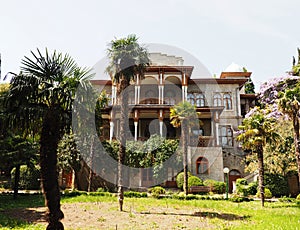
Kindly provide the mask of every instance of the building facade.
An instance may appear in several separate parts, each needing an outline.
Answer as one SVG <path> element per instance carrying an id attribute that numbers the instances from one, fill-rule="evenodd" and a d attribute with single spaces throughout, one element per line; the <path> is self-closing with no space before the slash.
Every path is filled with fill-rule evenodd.
<path id="1" fill-rule="evenodd" d="M 129 118 L 127 132 L 131 140 L 147 140 L 153 133 L 169 139 L 180 138 L 180 128 L 174 128 L 170 122 L 170 108 L 181 101 L 187 101 L 194 105 L 198 113 L 199 124 L 190 128 L 188 155 L 188 167 L 191 172 L 202 179 L 212 179 L 220 181 L 224 181 L 223 167 L 230 168 L 229 177 L 231 190 L 234 181 L 238 178 L 245 176 L 243 161 L 245 154 L 235 140 L 235 134 L 245 115 L 254 104 L 255 95 L 244 93 L 244 85 L 251 76 L 251 72 L 246 72 L 236 64 L 231 64 L 218 78 L 193 76 L 194 66 L 184 65 L 184 58 L 158 53 L 150 53 L 151 66 L 147 67 L 144 79 L 138 77 L 126 90 L 128 94 Z M 112 140 L 119 137 L 119 112 L 115 109 L 118 104 L 117 89 L 110 79 L 105 77 L 90 81 L 100 91 L 105 90 L 111 100 L 103 115 L 103 128 L 102 139 Z M 151 176 L 140 175 L 141 187 L 147 187 L 153 179 Z M 174 185 L 175 175 L 172 175 L 166 185 Z"/>

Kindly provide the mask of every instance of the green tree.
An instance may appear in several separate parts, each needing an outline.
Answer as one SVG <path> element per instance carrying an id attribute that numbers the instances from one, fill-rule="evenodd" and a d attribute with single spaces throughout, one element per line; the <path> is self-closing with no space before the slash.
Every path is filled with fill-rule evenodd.
<path id="1" fill-rule="evenodd" d="M 25 56 L 22 61 L 21 72 L 13 76 L 11 82 L 6 104 L 10 112 L 10 126 L 17 125 L 24 128 L 30 128 L 33 123 L 41 122 L 40 137 L 40 155 L 41 177 L 42 185 L 48 209 L 48 230 L 57 229 L 64 229 L 63 225 L 60 221 L 64 216 L 60 206 L 60 194 L 57 175 L 57 152 L 58 144 L 65 132 L 70 131 L 72 102 L 73 102 L 76 90 L 79 85 L 84 85 L 86 89 L 90 83 L 86 80 L 90 79 L 89 70 L 78 67 L 74 60 L 68 55 L 64 55 L 55 51 L 51 55 L 46 48 L 45 56 L 37 49 L 37 53 L 31 52 L 33 56 L 32 59 Z"/>
<path id="2" fill-rule="evenodd" d="M 183 156 L 184 178 L 184 184 L 183 186 L 185 195 L 188 195 L 188 171 L 187 158 L 188 142 L 189 138 L 188 137 L 189 129 L 190 125 L 195 124 L 197 119 L 198 122 L 198 117 L 195 106 L 186 101 L 184 101 L 179 103 L 172 108 L 170 110 L 170 114 L 171 124 L 175 127 L 180 127 L 181 125 L 182 142 Z"/>
<path id="3" fill-rule="evenodd" d="M 295 85 L 291 85 L 283 91 L 278 93 L 278 102 L 277 100 L 279 110 L 284 114 L 288 116 L 288 118 L 292 121 L 293 127 L 293 131 L 295 150 L 296 160 L 298 168 L 299 186 L 300 184 L 300 140 L 299 127 L 300 129 L 299 120 L 300 98 L 300 84 L 299 82 Z"/>
<path id="4" fill-rule="evenodd" d="M 118 192 L 119 208 L 121 212 L 123 209 L 123 202 L 124 198 L 123 189 L 123 181 L 122 166 L 125 160 L 126 146 L 126 133 L 125 129 L 128 118 L 128 108 L 127 104 L 128 100 L 128 95 L 125 90 L 129 85 L 131 80 L 135 81 L 138 77 L 142 78 L 146 67 L 150 62 L 148 53 L 146 48 L 142 46 L 138 43 L 138 38 L 134 35 L 130 35 L 125 38 L 118 39 L 112 40 L 107 51 L 110 62 L 106 69 L 112 78 L 112 80 L 117 86 L 117 95 L 119 100 L 120 110 L 120 147 L 118 157 Z"/>
<path id="5" fill-rule="evenodd" d="M 253 154 L 257 154 L 259 175 L 259 187 L 261 196 L 261 203 L 264 207 L 264 163 L 263 158 L 264 148 L 266 144 L 271 142 L 279 138 L 279 136 L 274 129 L 274 125 L 276 124 L 277 120 L 276 118 L 271 116 L 270 110 L 263 110 L 258 107 L 254 107 L 248 114 L 244 120 L 242 126 L 238 127 L 241 131 L 237 138 L 237 140 L 241 142 L 244 149 L 246 150 L 250 150 Z"/>
<path id="6" fill-rule="evenodd" d="M 0 141 L 0 162 L 4 165 L 10 169 L 15 167 L 14 185 L 13 183 L 14 195 L 15 200 L 18 194 L 20 177 L 20 169 L 21 165 L 26 165 L 32 168 L 36 162 L 37 158 L 37 146 L 35 142 L 31 139 L 22 137 L 17 135 L 9 135 L 4 139 Z"/>
<path id="7" fill-rule="evenodd" d="M 255 94 L 255 87 L 253 82 L 251 78 L 251 76 L 245 84 L 245 93 L 248 94 Z"/>

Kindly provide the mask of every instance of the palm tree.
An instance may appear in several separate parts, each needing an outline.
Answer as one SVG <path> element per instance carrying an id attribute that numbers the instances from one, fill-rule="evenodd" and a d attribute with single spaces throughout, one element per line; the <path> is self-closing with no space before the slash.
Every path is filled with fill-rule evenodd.
<path id="1" fill-rule="evenodd" d="M 123 180 L 122 165 L 124 164 L 126 147 L 126 141 L 125 130 L 126 124 L 128 117 L 128 108 L 127 104 L 128 100 L 128 95 L 125 90 L 129 85 L 131 80 L 135 81 L 139 77 L 143 77 L 145 68 L 150 62 L 148 53 L 146 48 L 142 46 L 138 43 L 138 38 L 134 35 L 130 35 L 125 38 L 118 39 L 112 40 L 107 51 L 107 55 L 110 61 L 110 62 L 106 70 L 110 75 L 112 77 L 112 81 L 116 84 L 117 88 L 117 95 L 119 99 L 120 113 L 120 134 L 119 132 L 120 140 L 120 146 L 118 156 L 118 193 L 119 207 L 121 212 L 123 209 L 123 202 L 124 198 L 123 191 Z"/>
<path id="2" fill-rule="evenodd" d="M 189 129 L 190 125 L 194 125 L 196 119 L 199 125 L 198 114 L 200 114 L 196 112 L 196 110 L 195 106 L 186 101 L 184 101 L 179 103 L 172 108 L 170 108 L 170 114 L 171 124 L 175 127 L 180 127 L 181 125 L 182 135 L 182 140 L 183 156 L 184 178 L 184 182 L 183 186 L 185 195 L 188 195 L 188 172 L 187 157 L 188 137 Z"/>
<path id="3" fill-rule="evenodd" d="M 274 128 L 277 121 L 276 117 L 272 117 L 269 110 L 263 110 L 258 107 L 255 107 L 249 112 L 247 117 L 243 120 L 243 124 L 239 128 L 241 132 L 236 139 L 241 142 L 244 149 L 249 150 L 257 154 L 259 175 L 259 187 L 261 198 L 261 202 L 262 208 L 264 205 L 264 167 L 263 156 L 264 148 L 268 142 L 270 143 L 280 137 L 275 131 Z"/>
<path id="4" fill-rule="evenodd" d="M 299 120 L 300 98 L 300 87 L 299 83 L 295 85 L 293 85 L 293 88 L 288 88 L 278 94 L 278 107 L 280 111 L 284 114 L 288 116 L 288 118 L 292 121 L 294 138 L 295 152 L 298 169 L 299 186 L 300 186 L 300 145 L 299 124 Z M 299 187 L 298 188 L 299 191 Z"/>
<path id="5" fill-rule="evenodd" d="M 48 224 L 47 229 L 64 229 L 63 225 L 60 221 L 64 216 L 60 208 L 60 194 L 58 181 L 57 162 L 57 152 L 58 144 L 65 132 L 70 131 L 72 104 L 76 90 L 79 85 L 88 86 L 87 80 L 91 77 L 88 70 L 79 68 L 73 59 L 68 55 L 63 55 L 55 51 L 50 55 L 47 50 L 44 56 L 38 49 L 36 54 L 32 51 L 33 58 L 25 57 L 22 61 L 21 74 L 13 74 L 6 104 L 10 112 L 10 124 L 20 126 L 24 128 L 30 127 L 33 123 L 37 123 L 41 124 L 40 131 L 40 156 L 41 176 L 42 186 L 48 210 Z"/>

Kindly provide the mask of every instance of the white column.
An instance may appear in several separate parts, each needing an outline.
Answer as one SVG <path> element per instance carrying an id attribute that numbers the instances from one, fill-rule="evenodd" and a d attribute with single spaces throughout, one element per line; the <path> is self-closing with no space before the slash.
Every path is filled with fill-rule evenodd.
<path id="1" fill-rule="evenodd" d="M 110 135 L 109 140 L 112 141 L 113 135 L 114 131 L 113 133 L 114 129 L 114 122 L 111 121 L 110 124 Z"/>
<path id="2" fill-rule="evenodd" d="M 139 104 L 140 100 L 140 86 L 141 85 L 137 86 L 137 96 L 138 94 L 137 99 L 137 104 Z"/>
<path id="3" fill-rule="evenodd" d="M 158 100 L 158 104 L 161 104 L 161 87 L 162 86 L 158 85 L 158 92 L 159 96 Z"/>
<path id="4" fill-rule="evenodd" d="M 217 145 L 221 144 L 219 142 L 219 125 L 220 124 L 216 123 L 216 136 L 215 134 Z"/>
<path id="5" fill-rule="evenodd" d="M 161 89 L 161 104 L 164 104 L 164 87 L 162 84 Z"/>
<path id="6" fill-rule="evenodd" d="M 138 97 L 138 87 L 139 86 L 135 85 L 135 94 L 134 92 L 135 100 L 135 104 L 139 104 L 137 103 L 138 99 L 137 101 Z"/>
<path id="7" fill-rule="evenodd" d="M 163 135 L 163 121 L 159 121 L 160 134 L 161 138 Z"/>
<path id="8" fill-rule="evenodd" d="M 134 140 L 137 141 L 138 137 L 138 121 L 134 121 L 135 135 L 134 133 L 135 137 L 134 135 Z"/>

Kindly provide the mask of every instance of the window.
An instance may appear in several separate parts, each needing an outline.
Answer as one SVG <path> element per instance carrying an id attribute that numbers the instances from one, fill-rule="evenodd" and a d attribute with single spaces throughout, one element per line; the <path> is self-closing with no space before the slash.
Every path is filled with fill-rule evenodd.
<path id="1" fill-rule="evenodd" d="M 190 93 L 187 95 L 187 99 L 190 104 L 195 105 L 195 99 L 194 94 Z"/>
<path id="2" fill-rule="evenodd" d="M 213 100 L 213 105 L 216 106 L 222 106 L 222 98 L 220 94 L 218 93 L 214 95 Z"/>
<path id="3" fill-rule="evenodd" d="M 135 104 L 135 98 L 134 91 L 129 91 L 128 94 L 128 104 Z"/>
<path id="4" fill-rule="evenodd" d="M 208 174 L 208 170 L 209 164 L 208 160 L 204 157 L 199 157 L 196 162 L 196 168 L 197 174 Z"/>
<path id="5" fill-rule="evenodd" d="M 168 90 L 166 93 L 165 97 L 164 99 L 166 104 L 171 105 L 175 105 L 175 93 L 172 91 Z"/>
<path id="6" fill-rule="evenodd" d="M 225 109 L 230 110 L 232 109 L 232 103 L 231 94 L 229 93 L 225 93 L 223 96 L 223 101 Z"/>
<path id="7" fill-rule="evenodd" d="M 199 94 L 197 94 L 196 97 L 196 106 L 199 107 L 204 107 L 205 105 L 205 98 L 203 94 L 201 93 Z"/>
<path id="8" fill-rule="evenodd" d="M 151 168 L 144 168 L 142 171 L 142 175 L 143 181 L 152 181 L 153 179 L 153 172 Z"/>
<path id="9" fill-rule="evenodd" d="M 228 125 L 226 126 L 220 126 L 219 136 L 220 144 L 223 146 L 233 146 L 233 132 L 231 128 L 232 127 Z"/>

